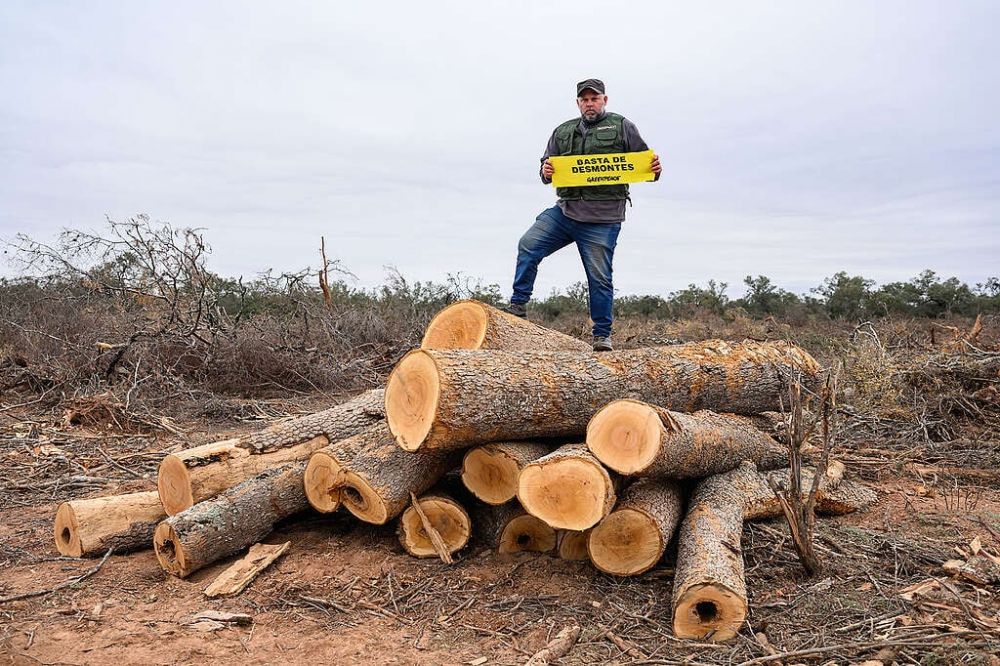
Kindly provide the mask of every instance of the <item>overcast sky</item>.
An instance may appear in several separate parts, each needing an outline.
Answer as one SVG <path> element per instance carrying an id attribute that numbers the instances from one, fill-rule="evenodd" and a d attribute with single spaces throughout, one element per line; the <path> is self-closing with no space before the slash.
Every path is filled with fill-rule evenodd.
<path id="1" fill-rule="evenodd" d="M 4 2 L 0 6 L 0 239 L 21 232 L 49 240 L 62 228 L 91 228 L 141 212 L 179 226 L 202 227 L 214 250 L 210 267 L 230 276 L 318 265 L 319 237 L 365 287 L 380 284 L 391 265 L 410 279 L 443 280 L 448 273 L 462 273 L 510 288 L 518 237 L 556 197 L 537 177 L 538 160 L 553 126 L 576 115 L 574 82 L 599 77 L 608 84 L 609 108 L 633 120 L 665 166 L 661 182 L 636 184 L 615 257 L 616 288 L 622 293 L 665 293 L 713 278 L 730 282 L 730 297 L 742 294 L 742 276 L 759 273 L 801 293 L 840 269 L 884 282 L 910 278 L 926 267 L 973 284 L 1000 271 L 1000 3 L 963 1 L 695 2 L 219 2 Z M 541 265 L 536 295 L 584 279 L 577 251 L 568 247 Z"/>

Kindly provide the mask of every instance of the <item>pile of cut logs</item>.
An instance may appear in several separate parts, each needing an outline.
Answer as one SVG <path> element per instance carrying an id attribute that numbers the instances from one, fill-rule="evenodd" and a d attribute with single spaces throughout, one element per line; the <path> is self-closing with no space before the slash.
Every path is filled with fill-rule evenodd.
<path id="1" fill-rule="evenodd" d="M 740 544 L 743 521 L 783 515 L 765 472 L 774 480 L 789 477 L 784 415 L 777 413 L 790 379 L 815 388 L 822 371 L 811 355 L 789 343 L 709 341 L 593 354 L 583 342 L 473 301 L 461 301 L 441 311 L 430 323 L 420 347 L 400 360 L 384 386 L 324 411 L 283 422 L 246 436 L 195 447 L 165 457 L 158 471 L 158 491 L 72 501 L 58 507 L 54 538 L 61 554 L 82 556 L 154 546 L 163 570 L 181 577 L 260 542 L 279 520 L 308 509 L 330 514 L 342 507 L 362 521 L 384 525 L 396 519 L 401 546 L 413 556 L 451 558 L 473 538 L 501 553 L 554 551 L 566 559 L 589 559 L 599 570 L 618 576 L 638 575 L 654 567 L 675 535 L 678 543 L 673 599 L 675 635 L 724 641 L 740 630 L 747 613 L 747 595 Z M 816 507 L 819 513 L 844 514 L 874 502 L 873 491 L 843 478 L 843 466 L 831 462 L 820 481 Z"/>

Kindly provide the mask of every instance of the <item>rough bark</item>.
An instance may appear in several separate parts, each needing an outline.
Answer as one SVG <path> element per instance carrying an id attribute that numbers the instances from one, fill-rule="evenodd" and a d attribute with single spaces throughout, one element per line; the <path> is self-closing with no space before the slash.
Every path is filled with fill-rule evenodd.
<path id="1" fill-rule="evenodd" d="M 462 505 L 449 496 L 437 493 L 422 496 L 418 500 L 421 508 L 433 527 L 441 537 L 448 553 L 453 554 L 466 546 L 471 535 L 472 523 L 469 514 Z M 410 555 L 420 558 L 434 558 L 439 556 L 416 511 L 412 505 L 405 509 L 400 517 L 398 528 L 398 535 L 401 545 Z"/>
<path id="2" fill-rule="evenodd" d="M 62 503 L 57 510 L 54 522 L 54 536 L 57 549 L 64 556 L 77 557 L 102 555 L 111 548 L 120 553 L 152 547 L 156 524 L 166 516 L 156 492 L 149 491 L 122 495 L 76 500 Z"/>
<path id="3" fill-rule="evenodd" d="M 595 527 L 590 532 L 587 544 L 588 553 L 594 566 L 605 573 L 621 576 L 634 576 L 649 570 L 659 561 L 677 529 L 682 514 L 683 496 L 680 486 L 673 482 L 655 479 L 641 479 L 627 488 L 623 493 L 615 509 Z"/>
<path id="4" fill-rule="evenodd" d="M 582 341 L 554 330 L 539 326 L 522 318 L 511 315 L 479 301 L 465 300 L 454 303 L 441 311 L 430 321 L 420 347 L 427 349 L 497 349 L 510 350 L 589 351 L 591 346 Z"/>
<path id="5" fill-rule="evenodd" d="M 183 577 L 213 562 L 238 552 L 259 541 L 271 532 L 276 522 L 309 507 L 303 489 L 304 460 L 267 470 L 222 493 L 160 523 L 155 532 L 154 541 L 157 557 L 163 569 L 169 573 Z"/>
<path id="6" fill-rule="evenodd" d="M 699 483 L 692 496 L 678 536 L 678 554 L 673 593 L 674 631 L 677 637 L 724 641 L 735 636 L 747 615 L 747 596 L 741 545 L 743 521 L 782 516 L 781 507 L 765 478 L 750 462 L 729 472 L 711 477 Z M 817 494 L 816 511 L 820 513 L 837 515 L 862 509 L 875 501 L 875 493 L 867 487 L 840 479 L 843 472 L 843 465 L 830 465 Z M 771 472 L 772 478 L 787 481 L 788 471 Z M 812 487 L 811 475 L 803 470 L 803 488 Z"/>
<path id="7" fill-rule="evenodd" d="M 358 453 L 351 461 L 344 464 L 342 470 L 341 503 L 356 517 L 366 522 L 377 524 L 384 524 L 399 515 L 410 502 L 410 494 L 423 494 L 459 463 L 458 455 L 450 451 L 407 452 L 398 447 L 385 424 L 381 423 L 358 436 L 364 440 L 358 443 Z"/>
<path id="8" fill-rule="evenodd" d="M 577 625 L 573 625 L 564 628 L 558 632 L 555 638 L 548 643 L 543 649 L 531 656 L 525 664 L 525 666 L 547 666 L 554 661 L 558 661 L 567 654 L 571 650 L 578 640 L 581 634 L 581 627 Z"/>
<path id="9" fill-rule="evenodd" d="M 761 343 L 757 342 L 730 343 L 715 340 L 674 346 L 599 353 L 463 350 L 414 350 L 404 357 L 392 372 L 386 390 L 386 413 L 389 426 L 401 446 L 409 451 L 424 448 L 461 448 L 480 443 L 582 435 L 591 416 L 608 402 L 624 398 L 641 400 L 677 411 L 691 412 L 700 409 L 749 414 L 778 409 L 787 378 L 801 374 L 804 385 L 816 384 L 821 368 L 805 351 L 784 342 Z"/>
<path id="10" fill-rule="evenodd" d="M 270 468 L 294 461 L 307 459 L 316 450 L 357 433 L 382 420 L 384 413 L 384 391 L 380 389 L 366 392 L 344 403 L 316 413 L 279 423 L 247 436 L 204 445 L 166 456 L 160 465 L 157 484 L 161 502 L 169 516 L 176 514 Z"/>
<path id="11" fill-rule="evenodd" d="M 377 424 L 360 433 L 333 443 L 312 453 L 307 464 L 304 475 L 304 487 L 307 499 L 313 508 L 322 513 L 333 513 L 341 506 L 343 482 L 347 473 L 342 469 L 350 462 L 366 447 L 376 447 L 384 443 L 378 433 L 382 432 Z"/>
<path id="12" fill-rule="evenodd" d="M 561 559 L 572 561 L 589 561 L 590 557 L 587 548 L 587 543 L 590 531 L 588 530 L 583 531 L 561 530 L 557 534 L 557 553 Z"/>
<path id="13" fill-rule="evenodd" d="M 503 555 L 521 552 L 551 552 L 556 546 L 556 532 L 541 520 L 529 514 L 515 501 L 502 505 L 477 505 L 474 518 L 474 527 L 480 541 Z"/>
<path id="14" fill-rule="evenodd" d="M 611 512 L 616 500 L 616 481 L 582 443 L 565 445 L 553 452 L 524 466 L 518 480 L 518 499 L 527 512 L 554 528 L 581 531 L 592 527 Z"/>
<path id="15" fill-rule="evenodd" d="M 468 450 L 463 459 L 461 476 L 463 484 L 476 498 L 489 504 L 501 505 L 516 497 L 519 475 L 523 467 L 549 453 L 554 449 L 553 445 L 531 442 L 500 442 L 484 445 Z"/>
<path id="16" fill-rule="evenodd" d="M 706 477 L 736 468 L 745 460 L 753 461 L 761 469 L 772 469 L 787 465 L 788 449 L 759 429 L 757 424 L 770 425 L 764 417 L 748 417 L 702 410 L 689 414 L 672 411 L 637 400 L 616 400 L 599 410 L 588 424 L 586 439 L 588 447 L 602 463 L 618 473 L 647 477 L 681 479 Z"/>

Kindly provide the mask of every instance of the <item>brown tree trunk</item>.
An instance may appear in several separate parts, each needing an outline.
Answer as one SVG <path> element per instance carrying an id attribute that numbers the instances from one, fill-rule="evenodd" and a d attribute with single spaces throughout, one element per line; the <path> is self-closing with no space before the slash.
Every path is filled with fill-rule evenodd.
<path id="1" fill-rule="evenodd" d="M 432 493 L 419 498 L 420 507 L 431 524 L 440 536 L 448 553 L 453 554 L 466 546 L 471 535 L 472 525 L 469 515 L 465 508 L 451 497 L 438 493 Z M 412 505 L 403 511 L 398 524 L 398 534 L 401 545 L 410 555 L 420 558 L 434 558 L 440 555 L 423 525 L 421 518 Z"/>
<path id="2" fill-rule="evenodd" d="M 613 511 L 590 531 L 587 546 L 590 558 L 595 567 L 606 573 L 619 576 L 634 576 L 649 570 L 659 561 L 677 529 L 682 514 L 683 500 L 681 489 L 676 483 L 653 479 L 641 479 L 627 488 Z"/>
<path id="3" fill-rule="evenodd" d="M 382 420 L 384 414 L 383 389 L 366 392 L 340 405 L 312 414 L 276 424 L 248 436 L 207 444 L 166 456 L 159 467 L 157 484 L 161 502 L 168 515 L 176 514 L 270 468 L 294 461 L 305 460 L 316 450 L 357 433 Z"/>
<path id="4" fill-rule="evenodd" d="M 480 541 L 502 555 L 520 552 L 551 552 L 556 546 L 556 532 L 549 525 L 529 514 L 515 501 L 504 505 L 478 505 L 474 517 L 475 528 Z"/>
<path id="5" fill-rule="evenodd" d="M 551 452 L 555 446 L 533 442 L 498 442 L 480 446 L 467 451 L 463 459 L 461 477 L 463 484 L 476 498 L 489 504 L 498 505 L 506 503 L 516 497 L 519 473 L 524 466 Z"/>
<path id="6" fill-rule="evenodd" d="M 354 459 L 363 449 L 383 445 L 384 422 L 379 423 L 360 433 L 333 443 L 314 452 L 310 457 L 304 473 L 304 485 L 306 497 L 313 508 L 322 513 L 333 513 L 341 506 L 341 495 L 345 476 L 344 467 Z"/>
<path id="7" fill-rule="evenodd" d="M 586 438 L 588 447 L 600 461 L 616 472 L 647 477 L 681 479 L 706 477 L 733 469 L 746 460 L 752 461 L 761 469 L 772 469 L 787 465 L 788 449 L 760 430 L 756 425 L 763 419 L 703 410 L 688 414 L 671 411 L 643 402 L 628 399 L 611 402 L 596 413 L 588 425 Z"/>
<path id="8" fill-rule="evenodd" d="M 745 620 L 747 612 L 747 596 L 741 545 L 743 521 L 782 516 L 781 506 L 763 475 L 749 462 L 731 471 L 711 477 L 699 483 L 693 494 L 678 537 L 679 548 L 673 590 L 674 632 L 677 637 L 723 641 L 735 636 Z M 844 466 L 831 464 L 817 494 L 816 510 L 820 513 L 838 515 L 862 509 L 875 501 L 875 492 L 864 486 L 840 479 Z M 788 470 L 771 472 L 772 478 L 787 480 Z M 803 487 L 811 487 L 811 475 L 803 471 Z"/>
<path id="9" fill-rule="evenodd" d="M 390 375 L 386 390 L 386 419 L 400 446 L 410 451 L 422 448 L 461 448 L 480 443 L 582 435 L 591 416 L 608 402 L 623 398 L 640 399 L 669 409 L 688 412 L 702 409 L 749 414 L 778 409 L 787 378 L 801 374 L 805 384 L 816 383 L 821 368 L 805 351 L 784 342 L 760 343 L 750 341 L 734 344 L 716 340 L 675 346 L 599 353 L 465 350 L 414 350 L 404 357 Z"/>
<path id="10" fill-rule="evenodd" d="M 222 493 L 160 523 L 155 532 L 154 541 L 157 557 L 163 569 L 169 573 L 183 577 L 220 559 L 236 553 L 264 538 L 278 521 L 307 508 L 308 504 L 303 491 L 303 474 L 306 463 L 302 461 L 267 470 Z"/>
<path id="11" fill-rule="evenodd" d="M 358 454 L 344 464 L 338 478 L 341 488 L 341 502 L 350 512 L 363 521 L 375 524 L 384 524 L 397 516 L 410 504 L 410 493 L 418 495 L 428 490 L 460 462 L 458 455 L 449 451 L 407 452 L 398 447 L 385 424 L 381 423 L 358 436 L 361 440 L 357 445 Z"/>
<path id="12" fill-rule="evenodd" d="M 75 500 L 62 503 L 57 510 L 54 522 L 54 536 L 57 549 L 64 556 L 76 557 L 102 555 L 112 547 L 119 553 L 152 547 L 156 524 L 166 516 L 155 490 L 114 496 Z"/>
<path id="13" fill-rule="evenodd" d="M 611 512 L 616 500 L 616 481 L 582 443 L 565 445 L 552 453 L 524 466 L 518 480 L 518 499 L 527 512 L 554 528 L 580 531 L 592 527 Z"/>
<path id="14" fill-rule="evenodd" d="M 500 349 L 509 350 L 590 351 L 590 345 L 557 331 L 539 326 L 522 318 L 511 315 L 479 301 L 464 299 L 441 310 L 431 321 L 427 328 L 421 344 L 423 349 Z"/>

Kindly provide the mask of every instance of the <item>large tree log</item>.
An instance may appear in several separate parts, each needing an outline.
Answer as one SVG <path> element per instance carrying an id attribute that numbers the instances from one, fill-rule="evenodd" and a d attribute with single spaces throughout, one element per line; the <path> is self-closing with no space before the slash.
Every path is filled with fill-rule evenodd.
<path id="1" fill-rule="evenodd" d="M 159 467 L 157 484 L 162 505 L 170 516 L 178 513 L 270 468 L 294 461 L 305 460 L 316 450 L 357 433 L 382 420 L 384 413 L 384 391 L 380 389 L 366 392 L 344 403 L 322 411 L 276 424 L 248 436 L 207 444 L 166 456 Z"/>
<path id="2" fill-rule="evenodd" d="M 581 531 L 592 527 L 611 512 L 616 500 L 616 481 L 582 443 L 565 445 L 553 452 L 524 466 L 519 477 L 517 497 L 527 512 L 554 528 Z"/>
<path id="3" fill-rule="evenodd" d="M 458 454 L 449 451 L 407 452 L 399 449 L 384 422 L 356 436 L 361 440 L 356 445 L 358 452 L 350 461 L 343 464 L 336 481 L 341 486 L 341 502 L 352 514 L 363 521 L 375 524 L 384 524 L 399 515 L 411 501 L 410 494 L 423 494 L 459 463 Z"/>
<path id="4" fill-rule="evenodd" d="M 654 479 L 641 479 L 626 489 L 614 510 L 590 531 L 587 546 L 590 558 L 595 567 L 606 573 L 619 576 L 631 576 L 640 574 L 650 569 L 659 561 L 676 530 L 682 514 L 683 498 L 680 486 L 673 482 Z"/>
<path id="5" fill-rule="evenodd" d="M 421 509 L 434 529 L 438 532 L 448 553 L 453 554 L 466 546 L 471 535 L 472 525 L 469 515 L 465 508 L 454 499 L 442 493 L 431 493 L 418 498 Z M 432 558 L 440 556 L 430 537 L 424 528 L 423 522 L 412 504 L 405 509 L 400 517 L 398 528 L 398 535 L 401 545 L 410 555 L 420 558 Z"/>
<path id="6" fill-rule="evenodd" d="M 476 349 L 589 351 L 591 347 L 587 343 L 554 330 L 545 328 L 476 300 L 463 300 L 455 303 L 443 309 L 432 319 L 425 332 L 421 345 L 424 349 Z"/>
<path id="7" fill-rule="evenodd" d="M 360 433 L 333 443 L 314 452 L 309 458 L 304 475 L 304 486 L 306 497 L 313 508 L 322 513 L 333 513 L 341 506 L 343 484 L 346 473 L 343 468 L 352 461 L 365 448 L 377 447 L 383 445 L 384 422 L 379 423 Z"/>
<path id="8" fill-rule="evenodd" d="M 463 459 L 461 477 L 463 484 L 476 498 L 489 504 L 501 505 L 515 498 L 517 491 L 519 474 L 524 466 L 539 459 L 553 450 L 554 445 L 532 442 L 498 442 L 481 446 L 468 450 Z"/>
<path id="9" fill-rule="evenodd" d="M 213 562 L 238 552 L 259 541 L 271 532 L 276 522 L 309 507 L 303 489 L 303 474 L 306 462 L 301 461 L 269 469 L 208 500 L 204 501 L 160 523 L 153 536 L 156 554 L 162 568 L 169 573 L 183 577 Z"/>
<path id="10" fill-rule="evenodd" d="M 677 637 L 725 641 L 736 634 L 745 620 L 747 612 L 747 597 L 741 541 L 744 520 L 783 516 L 780 504 L 763 475 L 749 462 L 731 471 L 705 479 L 695 489 L 678 536 L 678 553 L 673 592 L 674 632 Z M 863 485 L 841 480 L 843 465 L 830 465 L 817 494 L 816 509 L 818 513 L 838 515 L 862 509 L 875 501 L 876 493 Z M 812 475 L 803 471 L 803 489 L 812 488 Z M 784 470 L 770 473 L 776 479 L 787 481 L 789 472 Z"/>
<path id="11" fill-rule="evenodd" d="M 539 519 L 529 514 L 515 501 L 504 505 L 479 505 L 475 511 L 474 527 L 480 540 L 502 555 L 524 552 L 551 552 L 556 544 L 556 531 Z"/>
<path id="12" fill-rule="evenodd" d="M 156 492 L 150 491 L 121 495 L 68 501 L 59 505 L 54 522 L 54 534 L 56 547 L 62 555 L 73 557 L 101 555 L 111 548 L 120 553 L 152 547 L 154 531 L 158 522 L 166 516 Z"/>
<path id="13" fill-rule="evenodd" d="M 800 375 L 807 386 L 816 382 L 821 368 L 806 352 L 788 343 L 726 342 L 717 340 L 673 346 L 599 353 L 463 350 L 413 350 L 396 365 L 386 387 L 386 418 L 400 446 L 410 451 L 422 448 L 461 448 L 480 443 L 582 435 L 591 416 L 608 402 L 623 398 L 639 399 L 673 410 L 689 412 L 702 409 L 749 414 L 778 409 L 787 378 Z"/>
<path id="14" fill-rule="evenodd" d="M 773 423 L 763 417 L 748 417 L 702 410 L 689 414 L 672 411 L 643 402 L 625 399 L 611 402 L 596 413 L 588 424 L 586 439 L 588 447 L 600 461 L 614 471 L 624 474 L 673 479 L 702 478 L 734 469 L 746 460 L 752 461 L 761 469 L 771 469 L 788 465 L 788 449 L 757 428 L 762 425 L 770 433 Z"/>

